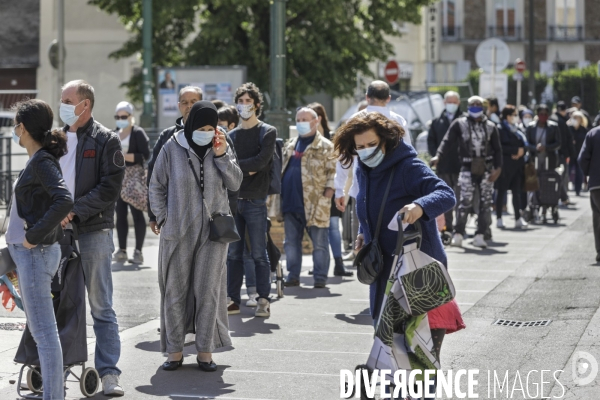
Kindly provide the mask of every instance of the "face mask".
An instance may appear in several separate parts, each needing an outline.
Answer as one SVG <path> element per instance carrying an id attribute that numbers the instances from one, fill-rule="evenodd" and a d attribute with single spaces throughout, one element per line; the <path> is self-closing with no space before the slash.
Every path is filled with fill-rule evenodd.
<path id="1" fill-rule="evenodd" d="M 571 119 L 571 125 L 575 128 L 577 129 L 578 128 L 580 124 L 578 120 L 576 119 Z"/>
<path id="2" fill-rule="evenodd" d="M 192 137 L 192 141 L 193 139 L 194 143 L 200 146 L 204 146 L 210 143 L 215 135 L 215 131 L 214 130 L 212 131 L 194 131 Z"/>
<path id="3" fill-rule="evenodd" d="M 449 113 L 454 114 L 458 109 L 458 104 L 452 103 L 447 103 L 445 106 L 446 111 Z"/>
<path id="4" fill-rule="evenodd" d="M 308 134 L 312 131 L 311 124 L 310 122 L 297 122 L 296 124 L 296 128 L 300 136 L 304 136 Z"/>
<path id="5" fill-rule="evenodd" d="M 500 119 L 497 114 L 493 113 L 490 116 L 490 120 L 494 122 L 495 123 L 500 123 Z"/>
<path id="6" fill-rule="evenodd" d="M 246 104 L 246 105 L 242 104 L 238 104 L 236 107 L 241 117 L 246 120 L 250 118 L 254 115 L 254 105 L 250 104 Z"/>
<path id="7" fill-rule="evenodd" d="M 470 116 L 475 119 L 481 117 L 483 114 L 483 110 L 484 110 L 482 106 L 469 106 L 468 109 L 469 116 Z"/>
<path id="8" fill-rule="evenodd" d="M 357 150 L 357 153 L 361 161 L 366 165 L 371 168 L 375 168 L 383 161 L 384 155 L 382 151 L 378 150 L 376 154 L 373 157 L 369 158 L 377 149 L 377 147 L 371 147 L 363 149 Z"/>
<path id="9" fill-rule="evenodd" d="M 75 115 L 75 109 L 78 105 L 82 103 L 83 101 L 76 105 L 72 105 L 61 103 L 59 110 L 59 114 L 61 119 L 66 125 L 71 126 L 76 123 L 80 115 Z"/>
<path id="10" fill-rule="evenodd" d="M 524 125 L 525 126 L 529 125 L 532 121 L 532 118 L 530 117 L 524 117 L 522 120 L 522 121 Z"/>
<path id="11" fill-rule="evenodd" d="M 222 128 L 225 132 L 229 132 L 229 130 L 227 126 L 225 126 L 219 125 L 218 127 Z"/>
<path id="12" fill-rule="evenodd" d="M 543 115 L 538 115 L 538 121 L 543 123 L 547 122 L 548 118 L 548 115 L 542 114 Z"/>
<path id="13" fill-rule="evenodd" d="M 20 145 L 20 138 L 16 133 L 16 126 L 12 131 L 12 137 L 14 142 L 18 145 Z"/>
<path id="14" fill-rule="evenodd" d="M 117 128 L 122 129 L 123 129 L 129 126 L 129 120 L 117 120 L 116 123 Z"/>

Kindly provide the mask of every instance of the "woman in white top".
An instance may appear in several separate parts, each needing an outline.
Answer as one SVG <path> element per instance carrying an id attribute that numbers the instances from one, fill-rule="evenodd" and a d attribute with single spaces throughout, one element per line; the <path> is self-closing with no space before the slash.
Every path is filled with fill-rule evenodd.
<path id="1" fill-rule="evenodd" d="M 127 169 L 144 167 L 149 158 L 149 141 L 145 132 L 141 127 L 134 125 L 133 104 L 123 101 L 116 106 L 115 117 L 117 129 L 115 131 L 119 136 L 125 158 Z M 134 264 L 143 264 L 142 249 L 146 232 L 146 222 L 143 211 L 124 201 L 120 196 L 116 204 L 116 226 L 119 243 L 119 247 L 113 257 L 113 261 L 123 263 L 128 260 L 127 249 L 128 222 L 127 218 L 128 208 L 130 209 L 133 217 L 136 241 L 133 257 L 128 261 Z M 139 174 L 133 174 L 131 170 L 126 172 L 125 179 L 140 179 L 140 187 L 145 188 L 146 184 L 145 178 Z"/>

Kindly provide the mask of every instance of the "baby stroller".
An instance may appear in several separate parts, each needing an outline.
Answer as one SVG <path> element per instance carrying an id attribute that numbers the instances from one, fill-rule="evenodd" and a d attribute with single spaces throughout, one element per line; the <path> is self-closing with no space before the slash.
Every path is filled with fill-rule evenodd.
<path id="1" fill-rule="evenodd" d="M 58 270 L 52 282 L 51 290 L 53 297 L 54 310 L 63 354 L 64 376 L 64 382 L 71 374 L 79 381 L 82 394 L 87 397 L 93 397 L 97 392 L 100 380 L 99 375 L 95 368 L 84 366 L 88 359 L 86 330 L 85 281 L 78 248 L 77 233 L 72 230 L 65 230 L 65 235 L 60 242 L 61 250 L 61 258 Z M 39 399 L 43 389 L 43 384 L 37 347 L 28 327 L 26 327 L 14 361 L 22 364 L 17 384 L 17 392 L 19 396 L 29 399 Z M 26 375 L 26 385 L 31 394 L 21 394 L 23 376 Z M 72 369 L 76 366 L 81 366 L 81 375 L 76 375 Z"/>

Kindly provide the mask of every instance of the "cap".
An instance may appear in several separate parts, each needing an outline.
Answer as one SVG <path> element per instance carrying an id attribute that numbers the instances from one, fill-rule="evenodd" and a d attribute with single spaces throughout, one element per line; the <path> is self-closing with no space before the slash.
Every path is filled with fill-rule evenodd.
<path id="1" fill-rule="evenodd" d="M 580 97 L 578 96 L 574 96 L 575 97 L 572 97 L 571 101 L 572 105 L 574 103 L 580 104 L 582 103 Z"/>
<path id="2" fill-rule="evenodd" d="M 557 102 L 557 110 L 563 111 L 567 109 L 567 106 L 565 102 L 561 100 Z"/>
<path id="3" fill-rule="evenodd" d="M 124 101 L 122 101 L 117 104 L 115 112 L 124 111 L 131 115 L 134 111 L 134 108 L 132 104 L 128 102 Z"/>
<path id="4" fill-rule="evenodd" d="M 470 96 L 468 100 L 468 104 L 470 104 L 474 102 L 478 101 L 483 105 L 486 101 L 485 99 L 479 96 Z"/>

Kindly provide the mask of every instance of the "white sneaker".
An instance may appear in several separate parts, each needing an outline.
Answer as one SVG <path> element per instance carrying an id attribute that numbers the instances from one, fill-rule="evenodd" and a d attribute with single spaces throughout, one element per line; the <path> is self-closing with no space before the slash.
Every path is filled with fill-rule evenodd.
<path id="1" fill-rule="evenodd" d="M 249 294 L 249 300 L 247 300 L 246 305 L 248 307 L 257 307 L 258 303 L 257 301 L 258 297 L 258 294 L 256 293 L 253 293 Z"/>
<path id="2" fill-rule="evenodd" d="M 113 255 L 112 261 L 114 262 L 121 263 L 125 263 L 128 259 L 127 253 L 125 250 L 117 249 Z"/>
<path id="3" fill-rule="evenodd" d="M 528 227 L 528 223 L 521 217 L 521 218 L 515 221 L 515 228 L 518 229 L 526 228 Z"/>
<path id="4" fill-rule="evenodd" d="M 463 237 L 463 235 L 458 233 L 455 233 L 453 237 L 451 245 L 457 247 L 462 247 Z"/>
<path id="5" fill-rule="evenodd" d="M 497 218 L 497 228 L 502 229 L 506 228 L 505 227 L 503 223 L 503 221 L 500 217 L 498 220 Z"/>
<path id="6" fill-rule="evenodd" d="M 266 317 L 264 318 L 270 317 L 270 304 L 268 300 L 263 298 L 259 298 L 257 302 L 257 308 L 255 312 L 255 317 Z"/>
<path id="7" fill-rule="evenodd" d="M 102 379 L 103 392 L 105 396 L 124 396 L 124 391 L 119 382 L 119 376 L 110 374 L 109 375 L 105 375 Z"/>
<path id="8" fill-rule="evenodd" d="M 476 247 L 485 248 L 487 247 L 487 243 L 485 242 L 483 234 L 476 234 L 473 241 L 472 240 L 472 245 Z"/>

